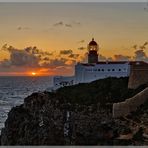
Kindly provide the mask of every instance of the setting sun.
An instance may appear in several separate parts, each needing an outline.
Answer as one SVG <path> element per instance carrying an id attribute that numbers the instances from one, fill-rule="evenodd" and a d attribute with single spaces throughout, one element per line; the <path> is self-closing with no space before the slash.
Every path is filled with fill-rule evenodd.
<path id="1" fill-rule="evenodd" d="M 33 77 L 34 76 L 37 74 L 34 72 L 31 73 Z"/>

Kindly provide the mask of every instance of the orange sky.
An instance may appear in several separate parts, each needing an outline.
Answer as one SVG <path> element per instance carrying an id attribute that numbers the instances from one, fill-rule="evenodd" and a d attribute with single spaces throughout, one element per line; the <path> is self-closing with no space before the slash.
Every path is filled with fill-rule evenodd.
<path id="1" fill-rule="evenodd" d="M 33 72 L 35 72 L 39 75 L 70 75 L 74 72 L 73 68 L 76 62 L 81 61 L 86 62 L 86 46 L 93 36 L 100 46 L 99 54 L 106 58 L 112 57 L 114 60 L 114 55 L 130 56 L 131 59 L 134 59 L 135 51 L 140 50 L 140 48 L 144 43 L 148 41 L 148 11 L 145 9 L 146 5 L 145 3 L 37 3 L 1 3 L 0 8 L 0 46 L 7 44 L 6 48 L 0 50 L 0 75 L 29 75 Z M 34 47 L 35 45 L 40 52 L 33 54 L 35 53 L 26 52 L 26 47 Z M 147 60 L 148 49 L 145 47 L 141 53 L 142 59 Z M 61 54 L 62 50 L 70 52 L 66 54 Z M 132 46 L 138 45 L 136 50 Z M 13 46 L 13 49 L 9 50 L 9 46 Z M 28 60 L 22 60 L 23 58 Z"/>

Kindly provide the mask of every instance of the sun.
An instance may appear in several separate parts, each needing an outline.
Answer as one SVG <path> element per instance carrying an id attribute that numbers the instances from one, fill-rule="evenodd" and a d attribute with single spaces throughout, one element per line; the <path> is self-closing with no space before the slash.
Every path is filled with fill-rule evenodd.
<path id="1" fill-rule="evenodd" d="M 31 73 L 33 77 L 34 76 L 37 74 L 34 72 Z"/>

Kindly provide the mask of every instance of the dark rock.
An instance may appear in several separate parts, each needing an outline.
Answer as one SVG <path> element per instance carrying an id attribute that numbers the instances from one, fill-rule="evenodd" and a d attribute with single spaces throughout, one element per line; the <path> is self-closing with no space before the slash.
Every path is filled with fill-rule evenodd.
<path id="1" fill-rule="evenodd" d="M 5 125 L 1 132 L 1 144 L 4 145 L 132 145 L 145 144 L 142 136 L 139 142 L 137 144 L 136 134 L 133 139 L 118 139 L 119 135 L 131 133 L 133 132 L 133 128 L 132 124 L 135 123 L 137 118 L 141 121 L 136 124 L 144 123 L 147 127 L 147 119 L 148 115 L 147 113 L 148 107 L 147 103 L 138 109 L 136 113 L 132 113 L 128 121 L 125 118 L 113 119 L 111 110 L 112 102 L 120 101 L 119 97 L 123 96 L 122 91 L 124 90 L 125 96 L 131 96 L 135 94 L 138 90 L 127 90 L 124 88 L 127 84 L 127 78 L 124 80 L 122 77 L 121 79 L 109 78 L 109 79 L 97 81 L 90 84 L 80 84 L 76 86 L 73 86 L 59 89 L 57 92 L 50 93 L 46 92 L 40 93 L 34 93 L 23 100 L 25 104 L 12 108 L 8 115 Z M 116 94 L 118 86 L 120 87 L 120 91 Z M 104 98 L 110 102 L 105 103 Z M 120 82 L 124 82 L 122 87 Z M 116 100 L 112 100 L 114 97 L 115 96 Z M 113 85 L 115 81 L 115 85 Z"/>

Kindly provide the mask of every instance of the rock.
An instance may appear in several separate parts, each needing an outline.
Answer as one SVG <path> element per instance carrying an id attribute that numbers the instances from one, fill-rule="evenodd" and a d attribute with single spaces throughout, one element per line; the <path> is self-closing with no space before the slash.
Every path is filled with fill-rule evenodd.
<path id="1" fill-rule="evenodd" d="M 88 99 L 87 96 L 88 92 L 84 95 L 76 96 L 66 95 L 69 93 L 77 91 L 79 95 L 80 88 L 73 85 L 70 89 L 66 87 L 65 89 L 63 88 L 56 92 L 50 92 L 34 93 L 26 98 L 25 97 L 24 102 L 22 105 L 12 108 L 8 115 L 5 125 L 1 132 L 1 145 L 130 145 L 147 144 L 143 139 L 143 135 L 139 141 L 137 141 L 135 131 L 135 126 L 137 127 L 142 124 L 147 130 L 148 106 L 148 102 L 139 107 L 136 112 L 132 112 L 130 115 L 125 118 L 121 117 L 116 119 L 112 117 L 112 111 L 108 106 L 108 102 L 102 105 L 101 102 L 103 98 L 97 100 L 98 97 L 95 93 L 94 98 L 94 103 L 91 99 L 86 104 L 84 100 L 90 99 L 90 93 Z M 123 137 L 127 136 L 129 133 L 135 137 L 131 140 Z M 97 81 L 97 86 L 99 85 L 101 91 L 101 87 Z M 111 102 L 109 102 L 109 106 L 111 107 Z M 104 87 L 105 83 L 101 82 Z M 75 87 L 78 89 L 73 89 Z M 97 87 L 92 87 L 95 89 Z M 97 91 L 94 92 L 97 93 Z"/>
<path id="2" fill-rule="evenodd" d="M 63 129 L 63 120 L 62 113 L 58 110 L 52 105 L 48 104 L 49 105 L 45 104 L 46 100 L 48 103 L 47 99 L 47 95 L 39 94 L 34 94 L 25 99 L 25 101 L 24 105 L 12 108 L 8 115 L 8 118 L 5 123 L 5 127 L 2 131 L 2 137 L 1 139 L 2 145 L 62 145 L 64 144 Z M 47 111 L 42 111 L 45 110 Z M 42 121 L 42 126 L 41 124 Z"/>

